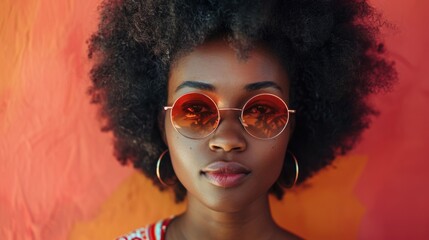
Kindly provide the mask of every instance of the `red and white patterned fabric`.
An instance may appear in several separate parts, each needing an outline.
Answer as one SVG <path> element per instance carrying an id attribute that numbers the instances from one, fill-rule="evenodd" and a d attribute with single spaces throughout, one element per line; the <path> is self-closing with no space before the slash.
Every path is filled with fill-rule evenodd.
<path id="1" fill-rule="evenodd" d="M 161 220 L 157 222 L 135 230 L 131 232 L 126 235 L 119 237 L 115 240 L 165 240 L 165 235 L 167 227 L 170 222 L 173 218 L 173 217 L 170 218 Z"/>

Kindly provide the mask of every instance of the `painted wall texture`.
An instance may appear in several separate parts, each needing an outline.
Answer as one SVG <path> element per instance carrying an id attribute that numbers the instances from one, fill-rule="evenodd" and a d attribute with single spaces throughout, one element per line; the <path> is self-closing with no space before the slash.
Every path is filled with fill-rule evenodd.
<path id="1" fill-rule="evenodd" d="M 90 67 L 86 57 L 86 40 L 96 27 L 98 0 L 0 0 L 0 239 L 72 239 L 111 239 L 132 229 L 183 210 L 185 205 L 173 205 L 173 195 L 169 192 L 160 193 L 151 183 L 130 167 L 120 166 L 112 156 L 111 134 L 100 133 L 95 106 L 90 105 L 86 90 L 89 85 L 87 73 Z M 373 4 L 397 27 L 398 31 L 388 31 L 385 36 L 390 54 L 397 64 L 400 79 L 392 92 L 374 97 L 373 101 L 382 113 L 373 122 L 372 128 L 364 133 L 362 142 L 349 154 L 336 160 L 334 165 L 316 176 L 303 186 L 290 192 L 283 201 L 272 200 L 273 214 L 280 224 L 308 239 L 429 239 L 429 193 L 428 189 L 429 179 L 429 113 L 427 106 L 429 102 L 429 35 L 428 20 L 429 2 L 424 0 L 374 0 Z"/>

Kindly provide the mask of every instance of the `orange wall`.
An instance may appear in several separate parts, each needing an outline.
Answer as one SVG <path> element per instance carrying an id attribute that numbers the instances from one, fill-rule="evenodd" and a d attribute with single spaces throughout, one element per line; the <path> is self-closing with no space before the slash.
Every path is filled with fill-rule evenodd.
<path id="1" fill-rule="evenodd" d="M 159 193 L 150 182 L 129 167 L 121 167 L 112 156 L 111 135 L 99 133 L 95 107 L 88 104 L 89 100 L 85 93 L 89 83 L 87 73 L 90 66 L 86 58 L 86 40 L 96 25 L 98 0 L 1 0 L 0 5 L 0 239 L 110 239 L 131 229 L 183 210 L 184 205 L 174 205 L 170 192 Z M 273 200 L 273 214 L 280 224 L 309 239 L 418 239 L 429 238 L 429 209 L 428 205 L 429 161 L 429 112 L 426 105 L 429 101 L 429 30 L 427 26 L 429 2 L 422 0 L 373 0 L 374 5 L 399 29 L 395 32 L 386 32 L 387 46 L 393 59 L 397 62 L 400 80 L 393 92 L 374 97 L 374 103 L 382 112 L 356 149 L 348 155 L 337 160 L 334 166 L 318 174 L 305 185 L 290 192 L 282 202 Z"/>

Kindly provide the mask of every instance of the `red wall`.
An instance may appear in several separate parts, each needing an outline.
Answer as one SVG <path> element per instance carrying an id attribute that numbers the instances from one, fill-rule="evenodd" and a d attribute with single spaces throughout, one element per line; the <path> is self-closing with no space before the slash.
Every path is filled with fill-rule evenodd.
<path id="1" fill-rule="evenodd" d="M 0 239 L 110 239 L 133 228 L 183 210 L 184 205 L 173 205 L 171 192 L 160 193 L 145 179 L 130 168 L 120 166 L 112 157 L 111 135 L 99 133 L 95 110 L 85 93 L 89 83 L 87 73 L 90 66 L 86 58 L 86 40 L 96 25 L 98 0 L 1 0 L 0 5 Z M 429 163 L 429 112 L 425 106 L 429 101 L 429 35 L 428 20 L 429 2 L 422 0 L 373 0 L 374 4 L 398 29 L 385 32 L 390 56 L 396 61 L 400 79 L 392 92 L 374 97 L 373 101 L 382 113 L 373 122 L 372 128 L 365 133 L 362 141 L 352 153 L 336 160 L 335 166 L 323 171 L 312 179 L 303 187 L 295 189 L 281 202 L 273 200 L 273 214 L 280 224 L 309 239 L 429 239 L 429 209 L 428 205 Z"/>

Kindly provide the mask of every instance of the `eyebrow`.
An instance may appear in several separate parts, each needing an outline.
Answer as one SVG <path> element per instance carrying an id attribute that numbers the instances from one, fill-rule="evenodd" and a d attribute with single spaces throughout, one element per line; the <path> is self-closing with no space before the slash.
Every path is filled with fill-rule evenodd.
<path id="1" fill-rule="evenodd" d="M 176 92 L 181 89 L 187 87 L 194 88 L 202 90 L 210 91 L 214 91 L 217 89 L 211 84 L 195 81 L 185 81 L 178 86 L 175 91 Z"/>
<path id="2" fill-rule="evenodd" d="M 213 92 L 217 89 L 211 84 L 205 83 L 197 81 L 185 81 L 179 85 L 176 89 L 175 92 L 176 92 L 183 88 L 187 87 L 194 88 L 202 90 L 211 91 Z M 274 88 L 279 90 L 282 91 L 281 87 L 277 84 L 271 81 L 263 81 L 259 82 L 248 84 L 244 87 L 245 90 L 249 92 L 258 90 L 266 88 Z"/>
<path id="3" fill-rule="evenodd" d="M 266 88 L 274 88 L 280 90 L 282 93 L 282 91 L 281 87 L 277 84 L 271 81 L 262 81 L 260 82 L 252 83 L 245 86 L 244 90 L 251 92 L 249 91 L 254 91 Z"/>

